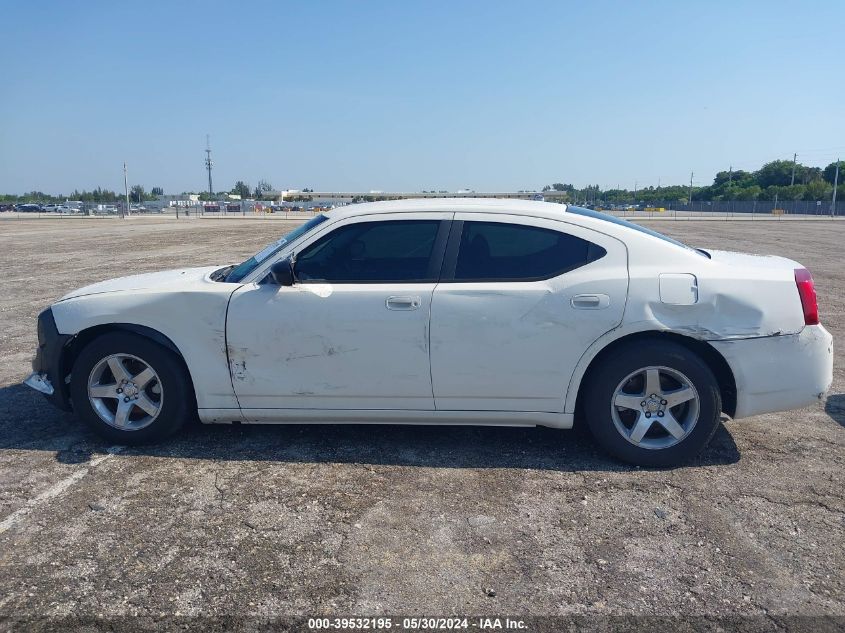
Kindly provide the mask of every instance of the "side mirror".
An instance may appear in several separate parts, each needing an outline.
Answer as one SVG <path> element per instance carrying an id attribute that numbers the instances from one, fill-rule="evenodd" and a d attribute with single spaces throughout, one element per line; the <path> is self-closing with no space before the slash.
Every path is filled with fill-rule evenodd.
<path id="1" fill-rule="evenodd" d="M 289 257 L 272 265 L 270 269 L 270 277 L 275 284 L 281 286 L 293 286 L 295 279 L 292 260 Z"/>

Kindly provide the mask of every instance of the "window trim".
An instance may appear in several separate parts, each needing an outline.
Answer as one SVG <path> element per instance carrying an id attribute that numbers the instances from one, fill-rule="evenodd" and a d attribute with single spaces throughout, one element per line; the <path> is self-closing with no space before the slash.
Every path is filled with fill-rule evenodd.
<path id="1" fill-rule="evenodd" d="M 439 283 L 453 283 L 457 284 L 476 283 L 519 283 L 543 281 L 555 278 L 581 268 L 602 258 L 607 255 L 607 249 L 592 241 L 567 232 L 547 227 L 517 222 L 505 222 L 485 219 L 481 220 L 462 220 L 454 219 L 452 223 L 448 243 L 446 247 L 442 274 Z M 513 225 L 547 231 L 555 231 L 584 241 L 589 243 L 587 259 L 584 263 L 565 268 L 545 276 L 515 278 L 511 277 L 501 278 L 488 278 L 456 279 L 455 276 L 464 222 L 475 222 L 483 224 L 492 224 Z M 593 257 L 590 251 L 594 249 L 600 249 Z"/>
<path id="2" fill-rule="evenodd" d="M 392 217 L 388 219 L 376 219 L 359 222 L 342 223 L 304 246 L 302 250 L 306 250 L 324 239 L 328 239 L 333 233 L 354 225 L 367 223 L 408 222 L 439 222 L 427 267 L 427 278 L 423 279 L 395 280 L 381 280 L 377 281 L 367 280 L 304 280 L 296 279 L 294 285 L 306 285 L 323 284 L 342 285 L 429 284 L 435 284 L 439 282 L 447 240 L 449 236 L 449 227 L 452 222 L 450 219 L 434 218 L 427 220 L 423 218 L 400 218 Z"/>

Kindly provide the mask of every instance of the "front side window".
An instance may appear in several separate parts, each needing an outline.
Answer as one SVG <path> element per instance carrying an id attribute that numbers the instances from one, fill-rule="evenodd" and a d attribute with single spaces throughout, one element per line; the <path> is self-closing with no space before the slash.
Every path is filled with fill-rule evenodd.
<path id="1" fill-rule="evenodd" d="M 532 281 L 551 278 L 572 270 L 604 256 L 606 252 L 602 247 L 577 237 L 558 231 L 539 227 L 505 223 L 465 221 L 463 226 L 453 281 Z"/>
<path id="2" fill-rule="evenodd" d="M 296 275 L 299 282 L 317 281 L 343 283 L 431 282 L 438 280 L 431 263 L 440 220 L 398 220 L 354 223 L 339 228 L 302 250 L 296 257 Z"/>

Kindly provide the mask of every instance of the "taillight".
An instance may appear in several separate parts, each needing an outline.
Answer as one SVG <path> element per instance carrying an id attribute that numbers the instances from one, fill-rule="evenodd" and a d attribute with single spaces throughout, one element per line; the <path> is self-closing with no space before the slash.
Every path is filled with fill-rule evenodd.
<path id="1" fill-rule="evenodd" d="M 805 325 L 814 325 L 819 324 L 819 320 L 817 298 L 811 273 L 806 268 L 799 268 L 794 271 L 795 279 L 803 309 Z"/>

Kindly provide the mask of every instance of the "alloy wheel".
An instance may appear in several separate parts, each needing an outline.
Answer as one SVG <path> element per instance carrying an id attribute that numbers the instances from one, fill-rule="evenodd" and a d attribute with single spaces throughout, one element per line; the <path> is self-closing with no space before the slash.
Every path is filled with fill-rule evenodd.
<path id="1" fill-rule="evenodd" d="M 699 395 L 689 378 L 677 370 L 663 366 L 648 366 L 631 373 L 622 380 L 614 391 L 611 406 L 611 413 L 615 427 L 626 440 L 639 447 L 647 449 L 664 449 L 677 445 L 691 433 L 699 418 Z"/>
<path id="2" fill-rule="evenodd" d="M 89 399 L 94 410 L 105 423 L 117 429 L 135 431 L 149 426 L 159 415 L 163 402 L 163 390 L 159 376 L 151 366 L 143 360 L 130 354 L 112 354 L 99 361 L 92 370 L 89 376 L 87 390 Z"/>

